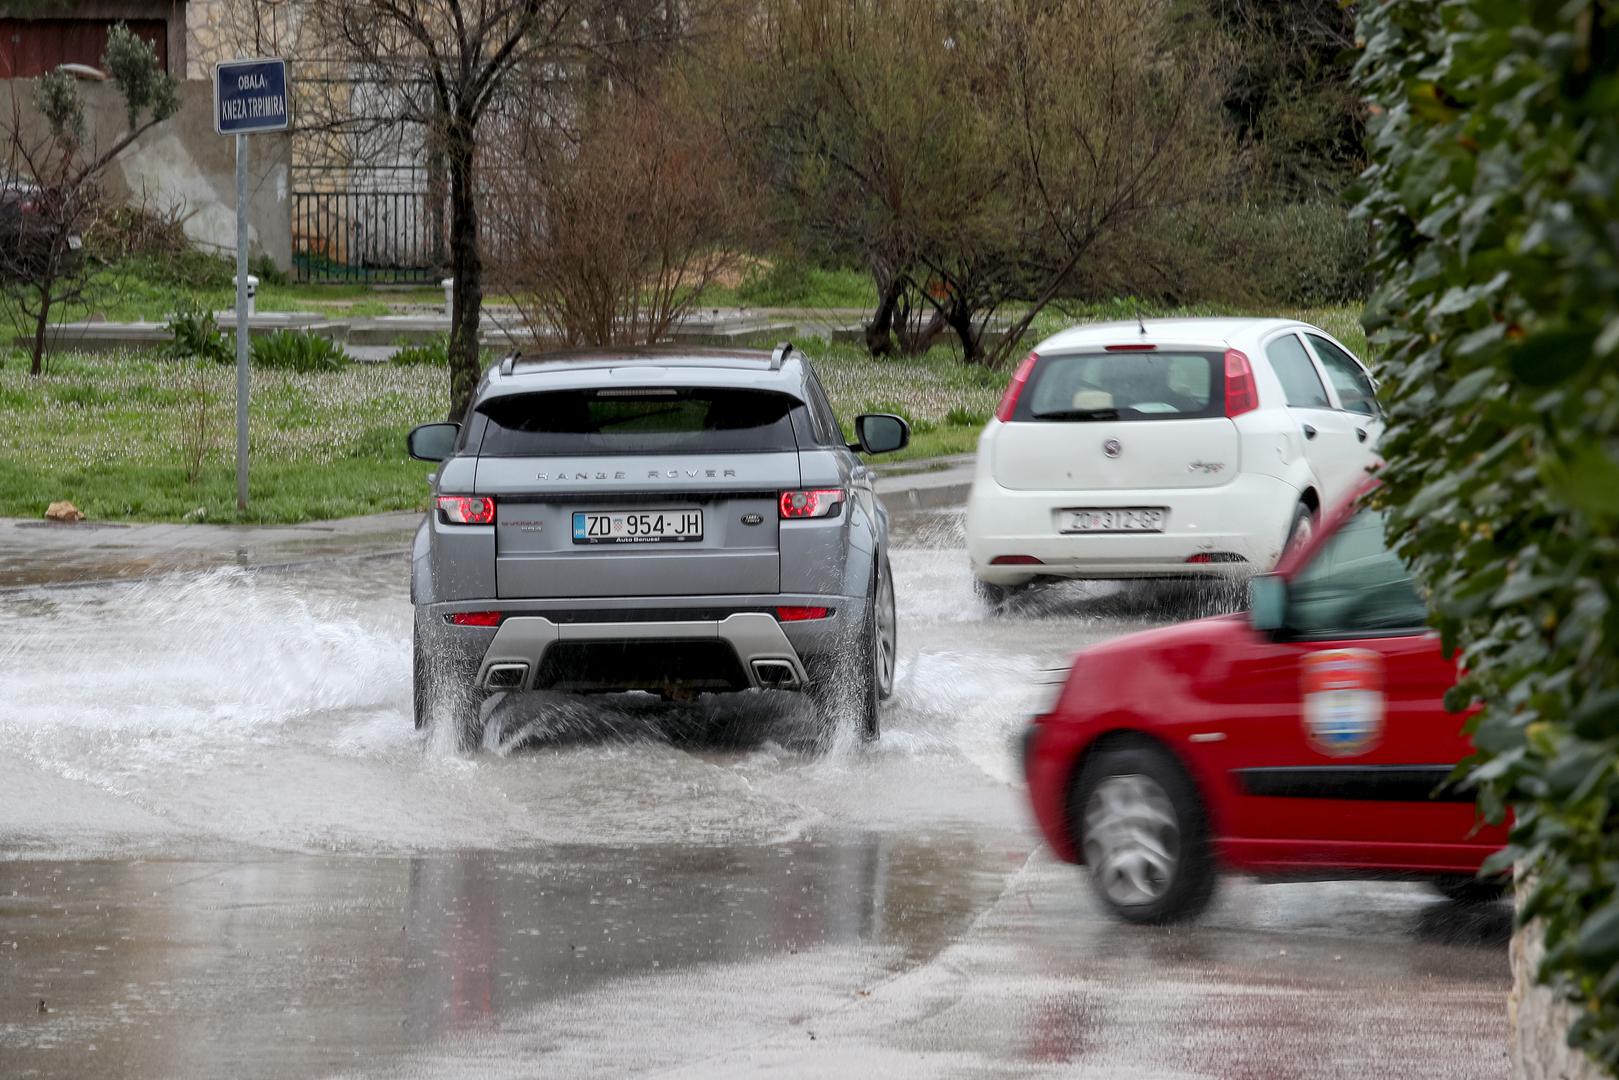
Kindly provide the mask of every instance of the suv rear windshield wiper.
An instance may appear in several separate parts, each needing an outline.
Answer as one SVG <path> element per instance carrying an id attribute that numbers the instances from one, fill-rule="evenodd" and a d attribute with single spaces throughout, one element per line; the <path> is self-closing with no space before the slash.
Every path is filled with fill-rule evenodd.
<path id="1" fill-rule="evenodd" d="M 1119 411 L 1116 407 L 1091 409 L 1072 409 L 1030 413 L 1034 420 L 1117 420 L 1119 416 Z"/>

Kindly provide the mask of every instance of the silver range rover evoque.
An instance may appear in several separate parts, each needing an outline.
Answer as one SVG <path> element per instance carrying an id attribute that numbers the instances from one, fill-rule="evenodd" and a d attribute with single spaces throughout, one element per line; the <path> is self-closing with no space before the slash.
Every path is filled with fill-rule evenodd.
<path id="1" fill-rule="evenodd" d="M 888 515 L 873 493 L 871 473 L 858 456 L 901 449 L 910 432 L 900 417 L 872 413 L 855 419 L 856 444 L 847 443 L 809 359 L 788 344 L 771 351 L 627 348 L 510 356 L 484 375 L 462 424 L 426 424 L 409 433 L 410 454 L 438 463 L 431 506 L 414 540 L 412 571 L 415 725 L 452 724 L 463 746 L 480 740 L 486 703 L 495 694 L 543 690 L 577 693 L 647 691 L 673 697 L 749 689 L 807 691 L 826 732 L 846 716 L 867 739 L 879 735 L 879 704 L 893 689 L 896 641 L 895 599 L 888 557 Z"/>

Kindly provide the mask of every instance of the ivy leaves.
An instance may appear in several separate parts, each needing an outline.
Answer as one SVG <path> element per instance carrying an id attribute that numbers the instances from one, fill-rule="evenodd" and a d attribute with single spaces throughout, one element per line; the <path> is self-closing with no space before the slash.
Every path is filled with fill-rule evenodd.
<path id="1" fill-rule="evenodd" d="M 1372 160 L 1356 214 L 1375 228 L 1378 289 L 1366 316 L 1370 339 L 1381 348 L 1390 410 L 1384 490 L 1399 548 L 1432 593 L 1436 624 L 1469 673 L 1452 697 L 1485 701 L 1472 729 L 1477 755 L 1468 765 L 1487 816 L 1515 815 L 1511 847 L 1495 865 L 1517 862 L 1536 882 L 1521 911 L 1544 922 L 1547 950 L 1541 975 L 1584 1004 L 1569 1038 L 1611 1068 L 1619 1065 L 1619 611 L 1619 317 L 1612 315 L 1619 292 L 1619 124 L 1619 7 L 1611 0 L 1524 3 L 1519 0 L 1391 0 L 1361 7 L 1359 79 L 1369 103 Z"/>

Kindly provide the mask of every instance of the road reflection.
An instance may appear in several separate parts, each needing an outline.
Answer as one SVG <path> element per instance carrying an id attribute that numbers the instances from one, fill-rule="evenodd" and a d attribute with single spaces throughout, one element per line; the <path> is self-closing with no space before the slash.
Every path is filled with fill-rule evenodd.
<path id="1" fill-rule="evenodd" d="M 564 995 L 582 994 L 610 980 L 706 964 L 743 963 L 766 956 L 848 944 L 896 946 L 898 962 L 915 962 L 942 948 L 996 892 L 1002 867 L 985 864 L 984 853 L 970 837 L 923 845 L 873 833 L 836 842 L 760 847 L 695 847 L 564 850 L 537 856 L 491 853 L 436 854 L 410 860 L 407 924 L 405 1026 L 417 1038 L 496 1025 L 501 1014 Z"/>

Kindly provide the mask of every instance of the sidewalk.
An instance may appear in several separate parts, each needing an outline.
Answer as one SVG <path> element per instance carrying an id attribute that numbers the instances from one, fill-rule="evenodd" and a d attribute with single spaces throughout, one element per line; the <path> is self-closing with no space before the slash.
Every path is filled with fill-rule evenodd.
<path id="1" fill-rule="evenodd" d="M 62 524 L 0 517 L 0 593 L 42 585 L 86 585 L 179 571 L 199 571 L 228 566 L 262 569 L 338 559 L 371 558 L 406 554 L 422 515 L 414 510 L 294 525 L 128 524 L 93 522 Z M 876 489 L 890 510 L 927 509 L 949 506 L 966 498 L 972 475 L 972 455 L 961 455 L 877 468 Z"/>

